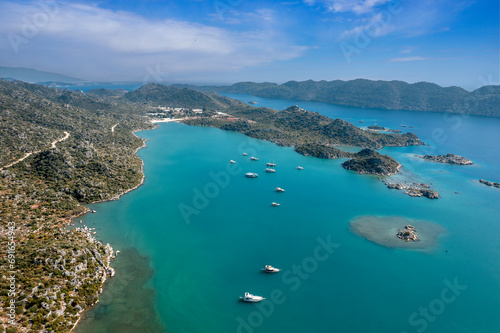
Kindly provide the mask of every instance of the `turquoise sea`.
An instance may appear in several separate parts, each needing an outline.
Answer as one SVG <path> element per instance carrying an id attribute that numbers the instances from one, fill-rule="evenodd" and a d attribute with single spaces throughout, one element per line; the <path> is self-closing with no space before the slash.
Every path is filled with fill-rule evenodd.
<path id="1" fill-rule="evenodd" d="M 326 160 L 301 156 L 289 148 L 249 138 L 241 134 L 174 123 L 162 124 L 156 129 L 137 133 L 147 140 L 147 147 L 138 152 L 145 164 L 145 184 L 116 201 L 91 205 L 98 213 L 83 216 L 84 225 L 97 228 L 100 239 L 121 251 L 115 261 L 116 275 L 107 282 L 99 304 L 86 313 L 76 332 L 166 332 L 173 333 L 208 332 L 371 332 L 375 333 L 448 332 L 500 332 L 500 241 L 500 190 L 477 183 L 479 178 L 500 182 L 500 118 L 447 115 L 441 113 L 379 110 L 342 107 L 323 103 L 265 99 L 247 95 L 226 94 L 243 101 L 280 109 L 296 104 L 305 109 L 350 121 L 359 126 L 378 125 L 414 132 L 431 146 L 424 147 L 383 148 L 381 152 L 391 155 L 403 164 L 403 176 L 413 180 L 430 182 L 441 195 L 441 199 L 412 198 L 399 191 L 387 189 L 376 177 L 355 174 L 340 167 L 343 160 Z M 384 247 L 357 235 L 350 230 L 349 221 L 361 216 L 398 216 L 430 222 L 446 229 L 436 246 L 421 250 Z M 423 161 L 414 154 L 436 154 L 455 153 L 475 161 L 473 166 L 454 166 Z M 260 304 L 243 303 L 238 299 L 247 291 L 267 298 Z M 282 269 L 279 274 L 265 274 L 260 271 L 267 263 Z M 275 174 L 265 174 L 265 164 L 271 161 L 277 164 Z M 257 179 L 244 178 L 244 172 L 258 172 Z M 273 192 L 276 186 L 284 188 L 284 193 Z M 281 207 L 270 207 L 272 201 L 280 203 Z M 249 161 L 250 156 L 259 157 L 259 161 Z"/>

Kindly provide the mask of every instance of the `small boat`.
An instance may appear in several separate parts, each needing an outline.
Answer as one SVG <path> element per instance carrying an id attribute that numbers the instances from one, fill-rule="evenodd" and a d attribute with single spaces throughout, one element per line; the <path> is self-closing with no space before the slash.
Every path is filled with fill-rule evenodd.
<path id="1" fill-rule="evenodd" d="M 250 160 L 253 161 L 258 161 L 259 159 L 255 157 L 251 157 Z"/>
<path id="2" fill-rule="evenodd" d="M 267 273 L 276 273 L 280 271 L 281 270 L 270 265 L 266 265 L 264 269 L 261 269 Z"/>
<path id="3" fill-rule="evenodd" d="M 407 127 L 407 125 L 403 124 L 402 123 L 401 127 Z"/>
<path id="4" fill-rule="evenodd" d="M 237 162 L 233 160 L 230 160 L 231 165 L 232 164 L 235 164 Z"/>
<path id="5" fill-rule="evenodd" d="M 243 153 L 243 156 L 248 156 L 248 154 L 247 153 Z"/>
<path id="6" fill-rule="evenodd" d="M 360 120 L 359 123 L 364 123 L 365 121 L 364 120 Z"/>
<path id="7" fill-rule="evenodd" d="M 245 177 L 250 178 L 254 178 L 258 177 L 258 174 L 257 173 L 253 173 L 249 172 L 245 174 Z"/>
<path id="8" fill-rule="evenodd" d="M 253 295 L 247 292 L 245 292 L 245 296 L 239 298 L 246 302 L 259 302 L 265 299 L 261 296 Z"/>
<path id="9" fill-rule="evenodd" d="M 297 166 L 297 170 L 303 170 L 304 168 L 300 166 Z"/>
<path id="10" fill-rule="evenodd" d="M 273 202 L 272 201 L 271 206 L 276 207 L 280 206 L 280 204 L 275 202 Z"/>
<path id="11" fill-rule="evenodd" d="M 277 165 L 274 163 L 267 163 L 267 166 L 270 167 L 274 167 Z"/>
<path id="12" fill-rule="evenodd" d="M 252 104 L 253 104 L 253 105 L 258 103 L 254 101 L 250 101 L 247 103 Z"/>
<path id="13" fill-rule="evenodd" d="M 277 192 L 285 192 L 285 190 L 279 187 L 276 187 L 275 190 Z"/>
<path id="14" fill-rule="evenodd" d="M 267 168 L 264 170 L 268 173 L 274 173 L 277 171 L 275 169 L 271 168 Z"/>

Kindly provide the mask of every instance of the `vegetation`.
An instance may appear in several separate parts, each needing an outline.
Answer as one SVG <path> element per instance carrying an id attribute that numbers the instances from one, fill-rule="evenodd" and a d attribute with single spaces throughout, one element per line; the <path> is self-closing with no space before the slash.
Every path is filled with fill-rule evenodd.
<path id="1" fill-rule="evenodd" d="M 188 87 L 205 91 L 211 91 L 233 93 L 244 93 L 267 98 L 283 98 L 310 101 L 316 101 L 349 106 L 402 110 L 427 111 L 435 111 L 496 116 L 500 116 L 500 86 L 485 86 L 471 92 L 458 87 L 441 87 L 435 84 L 424 82 L 410 84 L 400 81 L 374 81 L 363 79 L 358 79 L 350 81 L 314 81 L 310 80 L 301 82 L 290 81 L 280 85 L 267 82 L 261 83 L 245 82 L 237 83 L 231 86 L 205 86 L 201 87 L 182 85 L 178 87 Z"/>
<path id="2" fill-rule="evenodd" d="M 370 149 L 364 149 L 357 153 L 356 153 L 352 160 L 345 161 L 342 165 L 345 169 L 354 171 L 360 173 L 365 174 L 369 174 L 385 176 L 393 174 L 398 172 L 400 165 L 398 162 L 389 156 L 385 155 L 382 155 L 375 151 Z"/>
<path id="3" fill-rule="evenodd" d="M 298 153 L 325 158 L 352 158 L 342 165 L 348 169 L 366 173 L 388 174 L 397 169 L 398 163 L 388 156 L 381 155 L 369 148 L 355 154 L 340 151 L 331 146 L 337 144 L 352 145 L 375 149 L 384 146 L 401 146 L 423 144 L 418 137 L 411 133 L 400 134 L 365 131 L 343 120 L 330 118 L 294 107 L 281 111 L 265 108 L 257 108 L 213 93 L 207 94 L 194 90 L 150 84 L 130 93 L 102 90 L 87 93 L 59 90 L 17 81 L 9 82 L 0 79 L 0 147 L 3 153 L 0 157 L 0 210 L 2 217 L 0 224 L 0 245 L 5 249 L 10 241 L 9 232 L 16 245 L 16 298 L 15 320 L 19 332 L 36 331 L 67 332 L 79 317 L 81 311 L 96 302 L 108 269 L 107 263 L 113 250 L 96 241 L 88 230 L 66 229 L 72 218 L 88 210 L 83 204 L 111 199 L 140 184 L 143 177 L 141 161 L 135 153 L 144 141 L 132 134 L 134 130 L 151 128 L 148 117 L 176 116 L 165 112 L 158 115 L 158 106 L 186 108 L 181 115 L 190 117 L 185 122 L 192 125 L 217 127 L 224 130 L 240 132 L 251 137 L 271 141 L 283 146 L 294 146 Z M 11 298 L 4 291 L 0 296 L 0 321 L 8 322 L 6 307 Z M 0 256 L 0 265 L 7 271 L 9 257 L 5 251 Z M 195 116 L 191 109 L 203 109 L 203 114 Z M 9 290 L 5 284 L 1 290 Z"/>
<path id="4" fill-rule="evenodd" d="M 6 249 L 9 242 L 9 231 L 13 232 L 15 244 L 16 300 L 16 321 L 19 332 L 43 330 L 57 332 L 67 332 L 78 319 L 80 311 L 95 303 L 106 273 L 106 263 L 111 251 L 93 239 L 86 230 L 65 230 L 72 217 L 83 213 L 88 209 L 81 204 L 110 199 L 139 184 L 142 179 L 142 162 L 134 152 L 144 144 L 141 139 L 133 135 L 132 130 L 151 127 L 145 121 L 142 108 L 118 101 L 113 103 L 77 92 L 65 91 L 19 82 L 7 82 L 0 79 L 0 129 L 2 133 L 0 144 L 3 153 L 0 157 L 0 209 L 2 216 L 0 227 L 0 241 L 2 248 Z M 8 256 L 5 250 L 0 256 L 0 263 L 6 272 Z M 4 292 L 0 298 L 0 304 L 5 310 L 10 298 Z M 32 153 L 29 157 L 9 167 L 4 167 L 27 153 Z M 8 323 L 7 313 L 3 309 L 0 313 L 3 323 Z M 65 138 L 65 132 L 69 133 L 69 138 L 52 146 L 53 140 Z"/>

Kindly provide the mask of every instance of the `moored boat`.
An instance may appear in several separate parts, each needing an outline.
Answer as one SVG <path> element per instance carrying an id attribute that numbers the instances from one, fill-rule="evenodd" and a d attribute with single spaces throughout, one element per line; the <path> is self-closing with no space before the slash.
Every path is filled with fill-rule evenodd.
<path id="1" fill-rule="evenodd" d="M 285 190 L 279 187 L 276 187 L 275 190 L 277 192 L 285 192 Z"/>
<path id="2" fill-rule="evenodd" d="M 232 164 L 235 164 L 237 162 L 233 160 L 230 160 L 231 165 Z"/>
<path id="3" fill-rule="evenodd" d="M 303 170 L 304 168 L 300 166 L 297 166 L 297 170 Z"/>
<path id="4" fill-rule="evenodd" d="M 261 269 L 267 273 L 276 273 L 280 271 L 281 270 L 270 265 L 266 265 L 265 268 Z"/>
<path id="5" fill-rule="evenodd" d="M 274 163 L 267 163 L 267 166 L 270 167 L 274 167 L 277 165 Z"/>
<path id="6" fill-rule="evenodd" d="M 255 157 L 251 157 L 250 160 L 253 161 L 258 161 L 259 159 Z"/>
<path id="7" fill-rule="evenodd" d="M 247 153 L 243 153 L 243 156 L 248 156 L 248 154 Z"/>
<path id="8" fill-rule="evenodd" d="M 277 171 L 275 169 L 271 168 L 267 168 L 264 170 L 268 173 L 274 173 Z"/>
<path id="9" fill-rule="evenodd" d="M 245 292 L 245 296 L 239 298 L 246 302 L 259 302 L 265 299 L 264 297 L 251 294 L 247 292 Z"/>
<path id="10" fill-rule="evenodd" d="M 276 207 L 280 206 L 280 204 L 275 202 L 273 202 L 272 201 L 271 206 Z"/>
<path id="11" fill-rule="evenodd" d="M 250 178 L 254 178 L 258 177 L 258 174 L 257 173 L 247 172 L 245 175 L 245 177 Z"/>

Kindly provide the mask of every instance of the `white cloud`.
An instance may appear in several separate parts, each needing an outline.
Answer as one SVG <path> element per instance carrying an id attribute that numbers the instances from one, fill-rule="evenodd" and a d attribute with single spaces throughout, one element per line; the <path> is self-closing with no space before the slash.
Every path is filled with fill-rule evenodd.
<path id="1" fill-rule="evenodd" d="M 167 72 L 179 75 L 199 71 L 210 72 L 235 70 L 250 66 L 256 66 L 275 61 L 291 59 L 300 56 L 306 48 L 290 44 L 284 36 L 267 25 L 260 25 L 252 30 L 232 32 L 226 29 L 195 23 L 172 19 L 160 20 L 151 20 L 130 12 L 108 10 L 95 5 L 72 3 L 64 3 L 54 10 L 55 15 L 46 15 L 47 20 L 37 25 L 35 34 L 25 37 L 26 22 L 33 23 L 34 15 L 48 14 L 34 2 L 30 4 L 3 2 L 0 6 L 0 37 L 14 34 L 24 39 L 27 43 L 19 43 L 17 55 L 9 41 L 0 40 L 0 62 L 6 65 L 31 67 L 37 64 L 45 70 L 64 67 L 72 68 L 85 78 L 93 75 L 108 76 L 110 72 L 120 71 L 124 77 L 140 77 L 147 74 L 145 67 L 153 67 L 168 68 Z M 268 23 L 274 21 L 274 11 L 263 9 L 247 15 Z"/>
<path id="2" fill-rule="evenodd" d="M 408 46 L 404 48 L 400 51 L 400 53 L 405 54 L 409 54 L 416 50 L 417 50 L 421 47 L 417 46 Z"/>
<path id="3" fill-rule="evenodd" d="M 359 25 L 349 30 L 344 31 L 339 38 L 344 39 L 349 38 L 363 33 L 373 38 L 381 37 L 390 33 L 395 29 L 394 25 L 390 24 L 391 21 L 389 17 L 379 13 L 369 18 L 367 23 Z"/>
<path id="4" fill-rule="evenodd" d="M 372 12 L 375 8 L 388 2 L 392 0 L 321 0 L 324 5 L 329 11 L 336 12 L 351 12 L 357 14 L 364 14 Z M 306 3 L 310 1 L 306 0 Z"/>
<path id="5" fill-rule="evenodd" d="M 403 62 L 420 61 L 429 60 L 432 58 L 428 58 L 419 56 L 414 56 L 412 57 L 407 57 L 393 58 L 388 61 L 391 62 Z"/>

